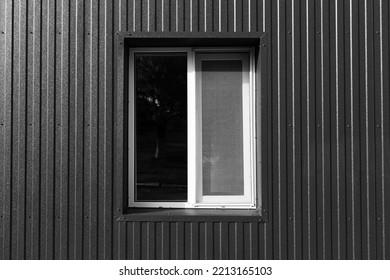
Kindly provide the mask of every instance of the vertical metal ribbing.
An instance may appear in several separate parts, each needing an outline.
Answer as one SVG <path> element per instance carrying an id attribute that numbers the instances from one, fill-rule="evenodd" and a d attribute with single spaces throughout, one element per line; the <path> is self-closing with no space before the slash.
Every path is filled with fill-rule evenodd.
<path id="1" fill-rule="evenodd" d="M 266 32 L 266 27 L 267 29 L 266 22 L 266 0 L 263 0 L 263 15 L 262 13 L 263 21 L 263 32 Z M 257 15 L 260 16 L 260 15 L 261 14 Z"/>
<path id="2" fill-rule="evenodd" d="M 132 8 L 133 12 L 132 17 L 133 21 L 132 19 L 133 25 L 133 32 L 135 32 L 136 28 L 136 7 L 135 0 L 133 0 L 132 3 Z M 162 23 L 162 30 L 163 32 L 163 27 L 164 25 L 162 21 Z M 163 18 L 162 16 L 162 20 L 163 22 Z M 163 0 L 162 0 L 163 2 L 165 1 Z M 163 14 L 163 9 L 162 12 Z"/>
<path id="3" fill-rule="evenodd" d="M 293 258 L 296 259 L 296 243 L 297 239 L 296 232 L 296 157 L 295 146 L 296 144 L 295 133 L 296 126 L 295 119 L 295 65 L 295 23 L 294 25 L 295 15 L 294 13 L 295 9 L 295 2 L 296 1 L 292 0 L 291 9 L 291 34 L 292 39 L 291 42 L 291 47 L 292 51 L 291 52 L 292 56 L 291 60 L 292 60 L 291 64 L 292 68 L 291 67 L 292 79 L 292 120 L 292 185 L 293 191 L 292 189 L 293 195 L 292 199 L 293 223 Z"/>
<path id="4" fill-rule="evenodd" d="M 147 32 L 151 31 L 150 30 L 150 0 L 147 0 Z"/>
<path id="5" fill-rule="evenodd" d="M 193 30 L 193 0 L 190 0 L 190 13 L 189 17 L 190 15 L 189 21 L 190 19 L 190 32 L 194 31 Z"/>
<path id="6" fill-rule="evenodd" d="M 355 205 L 355 175 L 354 164 L 355 160 L 354 155 L 354 117 L 353 119 L 354 111 L 354 85 L 353 80 L 354 76 L 353 61 L 353 38 L 354 34 L 353 33 L 354 29 L 353 24 L 353 2 L 354 1 L 350 0 L 350 12 L 350 19 L 349 17 L 350 23 L 350 92 L 351 90 L 350 96 L 351 100 L 350 101 L 350 107 L 351 125 L 350 123 L 351 130 L 350 134 L 351 134 L 351 175 L 351 186 L 352 192 L 351 190 L 352 218 L 352 258 L 355 259 L 355 213 L 354 209 Z"/>
<path id="7" fill-rule="evenodd" d="M 118 7 L 119 11 L 118 15 L 119 19 L 118 17 L 119 25 L 119 31 L 123 30 L 122 29 L 122 14 L 121 10 L 122 6 L 122 0 L 120 0 L 119 0 Z M 125 0 L 123 0 L 123 1 L 127 1 Z"/>
<path id="8" fill-rule="evenodd" d="M 12 222 L 11 218 L 12 200 L 12 138 L 12 93 L 11 89 L 12 85 L 12 68 L 13 62 L 12 47 L 11 45 L 13 28 L 12 1 L 3 1 L 0 5 L 1 10 L 4 12 L 1 34 L 0 34 L 3 45 L 1 45 L 4 55 L 2 57 L 5 61 L 1 61 L 4 78 L 1 85 L 3 89 L 2 93 L 3 101 L 0 106 L 2 113 L 1 125 L 0 129 L 2 130 L 1 153 L 0 160 L 2 160 L 2 166 L 0 181 L 2 188 L 1 194 L 3 202 L 0 207 L 2 208 L 0 221 L 2 233 L 2 238 L 0 239 L 2 252 L 0 256 L 3 259 L 11 259 L 11 232 Z"/>
<path id="9" fill-rule="evenodd" d="M 0 27 L 0 52 L 2 56 L 0 71 L 4 77 L 0 87 L 0 183 L 3 187 L 0 191 L 0 258 L 156 258 L 270 258 L 300 258 L 300 219 L 303 219 L 303 256 L 324 258 L 385 258 L 389 256 L 387 189 L 389 115 L 386 109 L 388 105 L 388 17 L 389 4 L 385 1 L 319 0 L 315 4 L 308 0 L 302 2 L 302 10 L 298 8 L 300 1 L 278 1 L 272 4 L 274 19 L 270 20 L 264 9 L 271 1 L 262 0 L 262 31 L 272 28 L 265 23 L 272 22 L 274 51 L 272 61 L 275 77 L 271 79 L 274 86 L 272 122 L 274 126 L 271 130 L 274 143 L 270 152 L 274 166 L 273 212 L 266 224 L 174 222 L 168 223 L 116 223 L 118 214 L 113 206 L 113 180 L 113 170 L 117 178 L 121 174 L 113 156 L 113 135 L 119 131 L 114 129 L 118 119 L 111 100 L 117 96 L 113 84 L 117 77 L 114 73 L 118 67 L 113 32 L 119 30 L 161 32 L 173 31 L 208 32 L 255 32 L 253 20 L 242 19 L 243 14 L 253 17 L 253 0 L 212 1 L 188 0 L 182 31 L 180 1 L 151 0 L 135 1 L 52 0 L 13 1 L 0 2 L 2 20 Z M 285 116 L 292 118 L 291 137 L 286 137 Z M 229 3 L 230 23 L 229 29 L 225 28 L 225 3 Z M 304 181 L 300 195 L 300 148 L 302 155 Z M 314 214 L 317 207 L 318 217 L 331 218 L 332 231 Z M 332 174 L 327 174 L 329 146 L 335 158 L 330 161 Z M 285 219 L 287 207 L 292 213 L 292 221 L 289 229 Z M 302 71 L 302 98 L 299 93 L 300 66 Z M 284 30 L 291 25 L 291 43 Z M 314 130 L 315 114 L 322 127 Z M 335 32 L 328 34 L 328 17 Z M 301 136 L 304 141 L 300 142 L 300 118 L 304 121 Z M 314 35 L 315 21 L 322 36 Z M 171 23 L 167 18 L 167 11 L 173 12 Z M 295 243 L 285 246 L 287 237 Z M 140 8 L 148 13 L 136 15 Z M 154 12 L 158 23 L 152 25 Z M 314 183 L 317 179 L 318 195 Z M 333 192 L 329 203 L 329 190 Z"/>
<path id="10" fill-rule="evenodd" d="M 207 5 L 206 1 L 208 0 L 204 0 L 204 5 L 203 3 L 204 7 L 203 5 L 204 11 L 204 32 L 207 32 Z"/>
<path id="11" fill-rule="evenodd" d="M 326 241 L 325 234 L 326 236 L 325 225 L 325 169 L 324 171 L 325 165 L 325 132 L 324 99 L 324 42 L 324 11 L 323 0 L 321 0 L 320 4 L 321 16 L 320 22 L 321 34 L 321 48 L 320 52 L 321 58 L 321 164 L 322 168 L 321 177 L 322 207 L 321 212 L 322 210 L 322 250 L 323 256 L 321 258 L 326 259 L 325 249 L 326 247 Z"/>
<path id="12" fill-rule="evenodd" d="M 250 0 L 248 0 L 248 32 L 251 32 L 251 4 Z"/>
<path id="13" fill-rule="evenodd" d="M 310 58 L 309 53 L 310 55 L 309 40 L 309 1 L 311 0 L 306 0 L 306 16 L 305 14 L 306 20 L 306 88 L 306 106 L 307 116 L 306 114 L 307 121 L 306 128 L 307 140 L 306 144 L 307 152 L 307 210 L 308 214 L 307 223 L 307 232 L 308 234 L 307 243 L 308 259 L 310 259 L 311 234 L 311 225 L 310 221 L 311 213 L 310 211 L 311 207 L 310 199 L 311 195 L 310 190 L 311 185 L 310 174 L 310 127 L 310 74 Z"/>
<path id="14" fill-rule="evenodd" d="M 281 110 L 281 91 L 280 89 L 281 85 L 281 81 L 280 77 L 281 73 L 280 68 L 281 68 L 280 57 L 281 52 L 280 39 L 281 34 L 280 29 L 281 22 L 280 21 L 280 0 L 277 0 L 277 59 L 278 57 L 277 66 L 277 119 L 277 150 L 278 148 L 277 155 L 277 180 L 278 188 L 277 186 L 278 204 L 278 210 L 277 208 L 278 214 L 278 255 L 280 259 L 282 255 L 282 241 L 281 230 L 282 232 L 281 225 L 281 139 L 280 141 L 281 135 L 281 122 L 280 118 Z"/>
<path id="15" fill-rule="evenodd" d="M 175 29 L 174 31 L 178 32 L 178 0 L 176 0 L 175 5 Z"/>
<path id="16" fill-rule="evenodd" d="M 368 85 L 369 81 L 368 80 L 368 29 L 367 6 L 367 0 L 364 0 L 364 70 L 365 88 L 364 86 L 365 94 L 365 140 L 366 144 L 365 148 L 366 162 L 365 168 L 366 184 L 366 193 L 367 205 L 366 209 L 367 213 L 365 219 L 366 217 L 367 229 L 366 233 L 367 235 L 367 258 L 370 259 L 370 209 L 369 205 L 370 197 L 370 177 L 369 144 L 369 120 L 368 111 L 369 113 L 368 104 L 368 91 L 369 93 Z"/>
<path id="17" fill-rule="evenodd" d="M 218 31 L 220 32 L 222 31 L 222 27 L 221 24 L 222 20 L 221 9 L 222 9 L 221 4 L 221 0 L 219 0 L 218 3 Z"/>
<path id="18" fill-rule="evenodd" d="M 380 22 L 379 30 L 380 34 L 380 102 L 381 106 L 380 111 L 380 120 L 381 126 L 380 124 L 381 136 L 381 206 L 382 214 L 381 212 L 382 220 L 382 235 L 383 259 L 386 259 L 386 239 L 385 228 L 386 230 L 385 223 L 386 219 L 385 206 L 385 160 L 384 156 L 385 154 L 384 145 L 385 141 L 384 136 L 384 84 L 383 61 L 383 4 L 382 0 L 380 0 L 379 4 Z"/>
<path id="19" fill-rule="evenodd" d="M 341 249 L 340 242 L 341 238 L 340 227 L 340 171 L 340 125 L 339 112 L 340 108 L 339 101 L 339 54 L 338 52 L 339 48 L 338 35 L 339 37 L 338 18 L 338 0 L 336 0 L 335 7 L 335 72 L 336 70 L 335 77 L 335 92 L 336 100 L 335 104 L 336 108 L 335 107 L 336 113 L 336 194 L 336 208 L 337 214 L 336 218 L 337 230 L 337 253 L 338 259 L 340 259 L 341 253 Z"/>

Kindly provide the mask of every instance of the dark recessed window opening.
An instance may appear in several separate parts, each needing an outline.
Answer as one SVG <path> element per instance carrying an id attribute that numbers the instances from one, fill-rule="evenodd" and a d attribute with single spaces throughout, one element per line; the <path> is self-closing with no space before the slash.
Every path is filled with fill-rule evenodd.
<path id="1" fill-rule="evenodd" d="M 136 139 L 136 163 L 135 167 L 136 181 L 135 195 L 136 201 L 187 201 L 187 57 L 186 53 L 137 53 L 134 58 L 135 66 L 135 95 L 136 101 L 135 109 L 136 131 L 135 135 Z"/>

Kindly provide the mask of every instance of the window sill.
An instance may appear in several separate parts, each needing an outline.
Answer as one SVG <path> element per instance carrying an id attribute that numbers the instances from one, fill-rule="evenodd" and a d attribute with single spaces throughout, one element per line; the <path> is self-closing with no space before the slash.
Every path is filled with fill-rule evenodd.
<path id="1" fill-rule="evenodd" d="M 172 221 L 173 222 L 267 222 L 267 218 L 263 217 L 258 209 L 252 210 L 220 209 L 172 209 L 150 208 L 128 208 L 127 212 L 120 216 L 117 220 L 119 222 L 151 221 L 158 222 Z"/>

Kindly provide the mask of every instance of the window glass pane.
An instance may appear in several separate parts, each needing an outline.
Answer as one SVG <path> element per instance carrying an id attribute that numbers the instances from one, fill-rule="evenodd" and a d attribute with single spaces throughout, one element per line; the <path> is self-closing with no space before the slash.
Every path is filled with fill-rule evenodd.
<path id="1" fill-rule="evenodd" d="M 187 58 L 185 53 L 144 53 L 135 55 L 135 68 L 136 128 L 135 138 L 136 145 L 135 149 L 136 157 L 136 184 L 135 197 L 136 201 L 187 201 Z"/>
<path id="2" fill-rule="evenodd" d="M 201 64 L 201 81 L 202 131 L 202 165 L 203 195 L 243 195 L 244 191 L 243 166 L 243 136 L 242 87 L 243 83 L 242 60 L 203 60 Z"/>

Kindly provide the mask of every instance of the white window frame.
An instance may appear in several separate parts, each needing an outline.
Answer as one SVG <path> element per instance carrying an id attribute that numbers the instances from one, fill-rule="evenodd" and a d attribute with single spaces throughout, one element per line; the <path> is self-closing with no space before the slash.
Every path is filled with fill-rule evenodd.
<path id="1" fill-rule="evenodd" d="M 256 156 L 255 92 L 254 49 L 241 47 L 223 48 L 130 48 L 129 53 L 129 102 L 128 143 L 129 167 L 128 172 L 129 186 L 128 191 L 129 195 L 128 200 L 129 207 L 174 208 L 217 208 L 250 209 L 256 208 Z M 135 100 L 134 83 L 134 57 L 136 53 L 186 53 L 187 57 L 187 159 L 187 187 L 187 202 L 163 201 L 135 201 L 135 139 Z M 207 196 L 202 194 L 202 167 L 201 126 L 202 122 L 201 115 L 201 95 L 197 90 L 196 64 L 198 59 L 207 60 L 237 60 L 243 57 L 242 53 L 249 53 L 249 58 L 247 62 L 248 74 L 243 70 L 243 143 L 244 165 L 244 196 L 231 195 L 215 196 L 216 195 Z"/>

